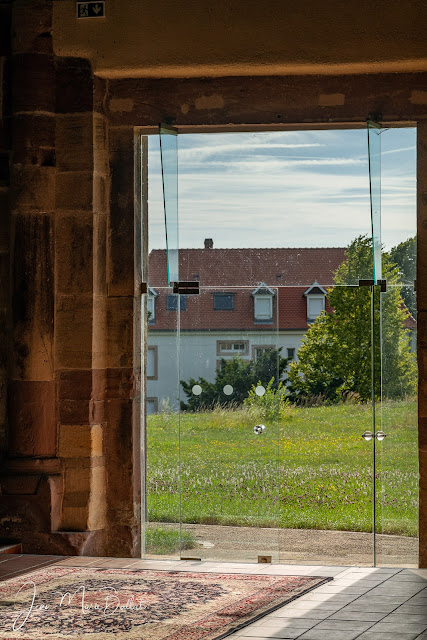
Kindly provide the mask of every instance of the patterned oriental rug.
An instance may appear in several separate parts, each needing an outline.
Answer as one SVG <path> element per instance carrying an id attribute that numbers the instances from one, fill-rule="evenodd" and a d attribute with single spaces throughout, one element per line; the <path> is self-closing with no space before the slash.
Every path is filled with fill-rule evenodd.
<path id="1" fill-rule="evenodd" d="M 52 566 L 0 583 L 0 640 L 80 640 L 84 637 L 93 640 L 219 640 L 329 580 L 330 578 L 299 576 L 276 576 L 95 568 Z"/>

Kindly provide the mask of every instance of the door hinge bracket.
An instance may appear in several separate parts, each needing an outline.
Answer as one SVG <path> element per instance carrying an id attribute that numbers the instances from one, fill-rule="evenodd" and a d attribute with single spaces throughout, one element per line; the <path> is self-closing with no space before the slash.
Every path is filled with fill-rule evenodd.
<path id="1" fill-rule="evenodd" d="M 360 279 L 359 282 L 359 287 L 365 286 L 366 287 L 371 287 L 375 285 L 375 281 L 372 279 Z M 387 281 L 385 280 L 378 279 L 376 283 L 381 288 L 381 292 L 386 292 L 387 290 Z"/>
<path id="2" fill-rule="evenodd" d="M 380 291 L 382 292 L 386 292 L 387 290 L 387 282 L 386 280 L 378 279 L 377 281 L 377 285 L 380 286 Z"/>
<path id="3" fill-rule="evenodd" d="M 173 288 L 173 294 L 180 294 L 191 295 L 200 293 L 200 283 L 197 281 L 181 281 L 179 282 L 172 282 L 171 285 Z"/>

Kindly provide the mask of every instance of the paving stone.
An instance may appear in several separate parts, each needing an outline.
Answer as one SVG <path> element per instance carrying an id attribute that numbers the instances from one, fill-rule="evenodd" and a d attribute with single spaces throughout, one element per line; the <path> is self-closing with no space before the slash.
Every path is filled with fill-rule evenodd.
<path id="1" fill-rule="evenodd" d="M 241 638 L 252 638 L 250 639 L 259 638 L 270 638 L 293 639 L 299 638 L 304 631 L 305 630 L 297 627 L 289 627 L 281 629 L 274 630 L 267 627 L 264 628 L 260 627 L 248 627 L 245 631 L 244 635 L 238 637 Z"/>
<path id="2" fill-rule="evenodd" d="M 345 621 L 348 620 L 359 620 L 364 621 L 377 622 L 383 619 L 386 614 L 382 612 L 375 612 L 353 611 L 349 611 L 345 609 L 341 609 L 341 610 L 337 612 L 330 616 L 330 619 L 341 620 Z"/>
<path id="3" fill-rule="evenodd" d="M 302 618 L 323 620 L 331 615 L 331 611 L 321 611 L 317 609 L 308 610 L 302 609 L 297 609 L 288 607 L 282 610 L 279 610 L 274 614 L 278 617 L 283 618 L 293 618 L 297 617 Z"/>
<path id="4" fill-rule="evenodd" d="M 347 621 L 327 619 L 322 621 L 317 624 L 316 629 L 341 630 L 345 627 L 345 630 L 357 631 L 360 633 L 365 631 L 371 627 L 375 623 L 367 621 Z"/>
<path id="5" fill-rule="evenodd" d="M 427 623 L 414 623 L 407 621 L 400 623 L 386 623 L 382 621 L 376 624 L 371 630 L 393 633 L 408 633 L 410 632 L 419 634 L 427 629 Z"/>
<path id="6" fill-rule="evenodd" d="M 361 631 L 347 630 L 344 626 L 341 630 L 336 630 L 324 629 L 322 630 L 315 628 L 312 629 L 300 636 L 299 635 L 299 640 L 354 640 L 359 637 Z"/>
<path id="7" fill-rule="evenodd" d="M 387 602 L 378 602 L 378 599 L 373 599 L 368 602 L 361 602 L 357 601 L 350 604 L 344 608 L 348 611 L 371 612 L 382 612 L 385 614 L 390 613 L 396 609 L 397 605 L 393 603 Z"/>
<path id="8" fill-rule="evenodd" d="M 383 632 L 379 632 L 368 630 L 359 636 L 358 640 L 419 640 L 417 634 L 411 633 L 405 633 Z"/>
<path id="9" fill-rule="evenodd" d="M 314 591 L 301 598 L 300 597 L 300 601 L 311 602 L 319 602 L 327 603 L 332 602 L 337 604 L 340 603 L 348 604 L 358 598 L 358 596 L 354 594 L 339 593 L 335 594 L 324 594 Z"/>
<path id="10" fill-rule="evenodd" d="M 418 623 L 427 625 L 427 613 L 421 614 L 402 614 L 392 613 L 384 618 L 382 621 L 384 623 L 393 623 L 402 624 L 406 623 L 413 624 Z"/>
<path id="11" fill-rule="evenodd" d="M 340 603 L 335 604 L 332 602 L 323 602 L 301 601 L 297 600 L 288 606 L 291 609 L 300 609 L 309 611 L 313 610 L 334 612 L 342 608 L 344 604 Z"/>
<path id="12" fill-rule="evenodd" d="M 415 605 L 411 605 L 405 603 L 397 608 L 393 613 L 398 614 L 402 614 L 406 615 L 406 617 L 414 615 L 427 615 L 427 604 Z"/>
<path id="13" fill-rule="evenodd" d="M 267 620 L 262 620 L 254 624 L 254 626 L 266 627 L 271 628 L 282 628 L 280 629 L 291 627 L 303 629 L 307 630 L 318 624 L 319 620 L 314 619 L 302 618 L 292 618 L 288 619 L 284 618 L 274 619 L 276 618 L 272 618 Z"/>

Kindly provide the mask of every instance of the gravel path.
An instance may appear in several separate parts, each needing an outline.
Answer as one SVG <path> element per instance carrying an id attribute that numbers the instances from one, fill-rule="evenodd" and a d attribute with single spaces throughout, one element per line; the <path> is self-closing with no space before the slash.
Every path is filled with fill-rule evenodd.
<path id="1" fill-rule="evenodd" d="M 198 542 L 198 547 L 184 551 L 182 555 L 210 561 L 245 562 L 257 562 L 259 555 L 271 555 L 273 563 L 318 565 L 359 566 L 369 566 L 373 564 L 373 535 L 368 533 L 321 530 L 291 529 L 282 529 L 191 524 L 184 524 L 183 529 L 191 531 Z M 418 539 L 408 537 L 377 534 L 377 564 L 385 566 L 402 566 L 409 567 L 418 566 Z M 151 526 L 158 526 L 179 528 L 179 525 L 172 525 L 153 523 Z"/>

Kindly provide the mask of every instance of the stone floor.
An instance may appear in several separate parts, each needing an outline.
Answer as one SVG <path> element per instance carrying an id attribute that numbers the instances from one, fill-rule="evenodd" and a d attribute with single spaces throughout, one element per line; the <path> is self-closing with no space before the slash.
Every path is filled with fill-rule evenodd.
<path id="1" fill-rule="evenodd" d="M 63 566 L 124 567 L 147 569 L 215 572 L 331 576 L 333 580 L 228 637 L 240 640 L 265 640 L 274 638 L 308 640 L 427 640 L 427 569 L 380 568 L 294 565 L 274 565 L 180 561 L 173 561 L 75 557 L 8 555 L 0 558 L 0 579 L 6 579 L 27 573 L 44 565 L 59 564 Z"/>

